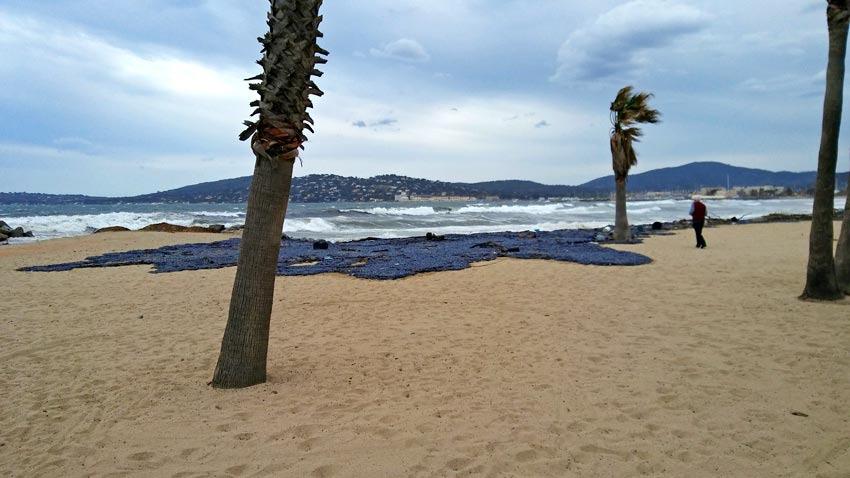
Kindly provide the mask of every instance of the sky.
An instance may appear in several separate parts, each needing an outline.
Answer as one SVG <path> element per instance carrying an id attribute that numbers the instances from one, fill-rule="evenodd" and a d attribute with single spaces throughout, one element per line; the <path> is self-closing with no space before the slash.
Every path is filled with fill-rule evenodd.
<path id="1" fill-rule="evenodd" d="M 558 0 L 327 0 L 322 7 L 321 46 L 331 53 L 317 82 L 326 95 L 315 100 L 315 127 L 295 168 L 295 176 L 321 173 L 363 177 L 390 174 L 459 182 L 519 179 L 574 186 L 611 173 L 609 105 L 620 88 L 627 85 L 655 94 L 649 104 L 662 112 L 662 123 L 645 126 L 633 174 L 698 161 L 719 161 L 738 166 L 781 171 L 814 171 L 817 167 L 828 42 L 824 0 L 652 0 L 573 2 Z M 126 196 L 160 191 L 202 182 L 251 175 L 254 161 L 249 145 L 237 139 L 255 98 L 244 79 L 260 73 L 258 36 L 265 34 L 266 0 L 2 0 L 0 10 L 0 191 Z M 838 170 L 848 170 L 848 142 L 842 137 Z"/>

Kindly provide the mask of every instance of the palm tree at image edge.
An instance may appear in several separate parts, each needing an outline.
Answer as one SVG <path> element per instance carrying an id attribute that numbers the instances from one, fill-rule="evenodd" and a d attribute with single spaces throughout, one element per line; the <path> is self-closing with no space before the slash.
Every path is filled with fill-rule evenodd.
<path id="1" fill-rule="evenodd" d="M 806 283 L 801 299 L 836 300 L 845 297 L 838 284 L 833 249 L 834 228 L 833 228 L 835 173 L 837 165 L 838 145 L 842 110 L 846 52 L 850 14 L 847 0 L 829 0 L 826 11 L 829 40 L 828 60 L 824 98 L 821 141 L 818 156 L 818 168 L 814 194 L 812 220 L 809 241 L 809 252 Z M 850 247 L 842 241 L 838 247 Z M 842 252 L 838 252 L 839 258 L 843 260 Z"/>

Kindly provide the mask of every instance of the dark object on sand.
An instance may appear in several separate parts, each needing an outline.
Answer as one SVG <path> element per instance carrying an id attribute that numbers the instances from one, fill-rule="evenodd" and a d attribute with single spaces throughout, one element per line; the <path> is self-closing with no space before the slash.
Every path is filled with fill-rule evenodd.
<path id="1" fill-rule="evenodd" d="M 445 236 L 442 236 L 434 234 L 430 232 L 428 232 L 425 237 L 427 241 L 441 241 L 445 240 Z"/>
<path id="2" fill-rule="evenodd" d="M 654 231 L 662 230 L 663 228 L 663 223 L 662 223 L 658 221 L 652 223 L 651 228 Z"/>
<path id="3" fill-rule="evenodd" d="M 111 227 L 106 227 L 98 229 L 94 231 L 94 234 L 110 232 L 123 232 L 130 231 L 130 229 L 122 226 L 109 226 Z"/>
<path id="4" fill-rule="evenodd" d="M 329 248 L 329 244 L 327 241 L 323 240 L 319 240 L 314 242 L 313 243 L 313 249 L 316 250 L 326 250 Z"/>
<path id="5" fill-rule="evenodd" d="M 217 224 L 212 225 L 208 226 L 208 229 L 212 232 L 219 233 L 223 232 L 226 228 L 225 225 Z"/>
<path id="6" fill-rule="evenodd" d="M 546 259 L 592 265 L 639 265 L 651 263 L 651 259 L 643 255 L 603 247 L 593 242 L 595 230 L 561 230 L 537 233 L 536 239 L 522 238 L 511 232 L 462 235 L 446 235 L 443 241 L 433 242 L 421 237 L 390 239 L 374 239 L 328 244 L 333 251 L 332 260 L 319 260 L 313 248 L 314 241 L 290 239 L 283 240 L 277 267 L 277 275 L 311 275 L 329 272 L 345 273 L 359 278 L 380 279 L 397 279 L 420 273 L 464 269 L 474 262 L 486 261 L 501 257 L 521 259 Z M 240 242 L 238 238 L 211 243 L 173 245 L 153 250 L 140 250 L 106 254 L 71 263 L 21 268 L 22 271 L 64 271 L 80 268 L 150 264 L 157 273 L 220 268 L 236 266 Z"/>
<path id="7" fill-rule="evenodd" d="M 167 223 L 157 223 L 146 226 L 139 230 L 143 231 L 156 232 L 181 233 L 201 233 L 220 232 L 211 230 L 209 227 L 199 226 L 184 226 Z"/>

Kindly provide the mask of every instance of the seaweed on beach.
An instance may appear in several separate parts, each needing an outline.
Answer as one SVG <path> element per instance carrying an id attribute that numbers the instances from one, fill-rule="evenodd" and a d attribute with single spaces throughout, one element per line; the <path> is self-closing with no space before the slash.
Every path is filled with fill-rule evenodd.
<path id="1" fill-rule="evenodd" d="M 425 272 L 466 269 L 472 263 L 503 257 L 522 259 L 546 259 L 592 265 L 640 265 L 650 263 L 651 259 L 639 254 L 602 247 L 596 243 L 594 230 L 562 230 L 547 232 L 523 233 L 504 232 L 388 239 L 370 239 L 326 244 L 327 249 L 315 249 L 313 240 L 283 238 L 276 274 L 285 276 L 310 275 L 333 272 L 369 279 L 397 279 Z M 90 257 L 82 261 L 51 265 L 25 267 L 18 270 L 41 272 L 64 271 L 81 268 L 139 265 L 152 265 L 155 273 L 161 273 L 229 267 L 237 264 L 240 239 L 230 239 L 218 242 L 175 245 L 154 249 L 111 253 Z"/>

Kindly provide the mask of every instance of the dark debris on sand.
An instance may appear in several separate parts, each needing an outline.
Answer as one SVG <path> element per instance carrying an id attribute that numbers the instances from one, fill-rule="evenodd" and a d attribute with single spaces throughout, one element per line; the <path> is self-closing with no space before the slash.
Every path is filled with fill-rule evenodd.
<path id="1" fill-rule="evenodd" d="M 439 240 L 423 237 L 387 239 L 371 239 L 327 244 L 327 249 L 314 249 L 314 241 L 288 238 L 283 239 L 277 270 L 278 275 L 294 276 L 336 272 L 369 279 L 397 279 L 425 272 L 466 269 L 472 263 L 503 257 L 522 259 L 546 259 L 592 265 L 643 265 L 652 261 L 647 256 L 602 247 L 594 241 L 599 241 L 598 230 L 561 230 L 546 232 L 510 232 L 439 236 Z M 90 257 L 82 261 L 62 264 L 26 267 L 18 270 L 45 272 L 94 267 L 112 267 L 132 265 L 152 265 L 157 273 L 221 268 L 237 265 L 240 239 L 232 239 L 211 243 L 173 245 L 156 249 L 111 253 Z"/>

